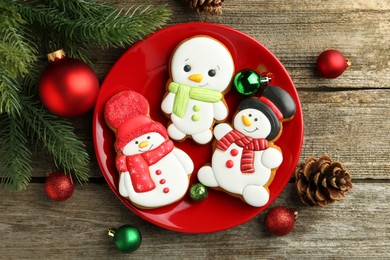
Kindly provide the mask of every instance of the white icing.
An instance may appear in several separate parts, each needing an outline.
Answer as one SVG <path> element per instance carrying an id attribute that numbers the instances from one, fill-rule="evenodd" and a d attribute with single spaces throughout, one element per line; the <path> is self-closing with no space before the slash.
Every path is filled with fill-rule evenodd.
<path id="1" fill-rule="evenodd" d="M 181 43 L 176 49 L 172 57 L 171 64 L 171 73 L 173 81 L 191 86 L 203 87 L 216 90 L 223 92 L 228 87 L 234 72 L 234 63 L 230 53 L 225 46 L 216 40 L 209 37 L 199 36 L 201 37 L 194 37 Z M 192 81 L 189 77 L 194 74 L 198 74 L 202 75 L 202 80 L 199 82 Z M 211 69 L 216 70 L 216 75 L 211 78 L 208 74 Z M 183 69 L 185 65 L 191 65 L 191 70 L 187 72 Z"/>
<path id="2" fill-rule="evenodd" d="M 173 152 L 176 157 L 180 162 L 182 166 L 183 166 L 186 173 L 190 174 L 192 173 L 194 169 L 194 165 L 193 162 L 187 153 L 186 153 L 182 150 L 175 147 L 173 150 Z"/>
<path id="3" fill-rule="evenodd" d="M 259 207 L 263 206 L 268 203 L 269 198 L 269 194 L 267 190 L 264 187 L 256 185 L 249 185 L 244 188 L 243 193 L 244 194 L 242 194 L 245 201 L 250 205 L 255 207 Z"/>
<path id="4" fill-rule="evenodd" d="M 249 136 L 255 138 L 266 138 L 271 131 L 271 124 L 268 119 L 264 114 L 265 113 L 255 109 L 249 108 L 239 111 L 234 118 L 233 123 L 233 127 L 240 132 L 246 136 Z M 244 124 L 243 116 L 249 120 L 250 124 L 248 126 Z"/>
<path id="5" fill-rule="evenodd" d="M 212 133 L 210 129 L 207 130 L 198 134 L 191 135 L 195 142 L 196 142 L 200 144 L 205 144 L 209 142 L 212 138 Z"/>
<path id="6" fill-rule="evenodd" d="M 149 171 L 152 179 L 156 186 L 153 190 L 139 193 L 135 191 L 128 171 L 120 174 L 119 187 L 119 193 L 124 197 L 128 197 L 133 203 L 145 208 L 153 208 L 168 205 L 178 200 L 184 196 L 189 186 L 189 176 L 193 171 L 194 165 L 190 157 L 183 151 L 175 147 L 173 150 L 157 162 L 149 167 Z M 156 132 L 150 132 L 134 139 L 125 146 L 122 152 L 126 155 L 142 154 L 141 153 L 155 148 L 162 144 L 165 140 L 163 136 Z M 164 188 L 168 188 L 169 192 L 164 192 Z M 157 170 L 161 171 L 161 174 L 156 174 Z M 165 183 L 159 183 L 163 178 Z M 147 146 L 144 142 L 147 142 Z"/>
<path id="7" fill-rule="evenodd" d="M 204 185 L 210 187 L 218 187 L 219 185 L 217 181 L 214 176 L 213 169 L 209 166 L 204 166 L 200 168 L 197 175 L 199 181 Z"/>
<path id="8" fill-rule="evenodd" d="M 174 93 L 168 93 L 163 100 L 161 106 L 162 111 L 167 114 L 171 114 L 173 110 L 173 107 L 175 95 Z"/>
<path id="9" fill-rule="evenodd" d="M 194 37 L 178 45 L 172 57 L 170 71 L 171 69 L 172 80 L 180 84 L 185 84 L 192 87 L 202 87 L 215 90 L 222 92 L 228 88 L 234 72 L 234 62 L 229 52 L 223 44 L 209 37 Z M 224 120 L 228 114 L 228 110 L 226 106 L 222 101 L 214 103 L 210 103 L 191 99 L 189 100 L 184 117 L 180 118 L 174 114 L 172 114 L 172 110 L 175 94 L 169 93 L 164 99 L 161 105 L 162 110 L 167 114 L 171 114 L 171 120 L 176 127 L 175 131 L 168 131 L 169 136 L 173 139 L 178 140 L 183 139 L 183 135 L 198 136 L 199 143 L 207 143 L 211 141 L 212 137 L 208 132 L 214 123 L 214 119 L 219 120 Z M 209 70 L 215 70 L 216 73 L 214 77 L 209 76 Z M 200 119 L 197 121 L 193 121 L 193 115 L 196 113 Z M 191 67 L 191 71 L 185 71 L 184 68 L 187 64 Z M 195 104 L 200 110 L 196 112 L 192 110 Z"/>
<path id="10" fill-rule="evenodd" d="M 122 151 L 124 155 L 129 155 L 140 154 L 144 152 L 146 152 L 155 148 L 161 145 L 165 140 L 165 138 L 160 134 L 156 132 L 151 132 L 146 134 L 145 134 L 138 137 L 134 139 L 125 145 Z"/>
<path id="11" fill-rule="evenodd" d="M 182 132 L 178 129 L 177 128 L 174 124 L 170 124 L 168 127 L 167 131 L 169 136 L 173 139 L 176 140 L 181 140 L 185 138 L 186 134 Z"/>
<path id="12" fill-rule="evenodd" d="M 277 149 L 271 147 L 264 151 L 264 152 L 261 158 L 262 164 L 266 167 L 271 169 L 279 167 L 283 160 L 283 158 L 282 153 Z"/>
<path id="13" fill-rule="evenodd" d="M 221 101 L 214 103 L 213 106 L 214 114 L 214 118 L 219 121 L 225 120 L 228 115 L 228 110 L 226 109 L 226 105 Z"/>
<path id="14" fill-rule="evenodd" d="M 217 124 L 214 128 L 214 135 L 217 140 L 219 140 L 232 130 L 234 129 L 228 124 L 226 123 L 220 123 L 222 124 Z"/>
<path id="15" fill-rule="evenodd" d="M 241 160 L 243 148 L 232 142 L 225 152 L 216 148 L 212 156 L 211 166 L 205 166 L 200 169 L 198 173 L 198 178 L 200 182 L 209 187 L 219 187 L 228 192 L 241 195 L 247 204 L 257 207 L 265 205 L 269 199 L 269 195 L 268 190 L 264 187 L 270 179 L 272 170 L 280 165 L 283 159 L 282 154 L 278 149 L 271 147 L 264 150 L 254 151 L 254 173 L 242 173 L 241 168 Z M 233 120 L 234 129 L 245 135 L 255 138 L 265 138 L 271 131 L 271 124 L 265 115 L 261 112 L 255 109 L 246 109 L 237 113 Z M 232 130 L 230 125 L 223 123 L 215 126 L 214 131 L 215 138 L 219 140 Z M 230 160 L 231 168 L 225 165 Z M 243 116 L 247 116 L 244 120 Z"/>
<path id="16" fill-rule="evenodd" d="M 215 150 L 212 157 L 212 161 L 211 165 L 213 170 L 214 175 L 220 187 L 230 192 L 242 195 L 243 190 L 245 186 L 253 184 L 261 186 L 265 185 L 268 181 L 271 175 L 271 170 L 263 165 L 261 161 L 261 158 L 264 151 L 254 151 L 254 173 L 248 174 L 243 174 L 240 168 L 242 152 L 243 148 L 233 143 L 226 151 L 222 151 L 218 149 Z M 226 163 L 229 159 L 233 161 L 233 167 L 231 168 L 226 167 Z M 238 152 L 237 156 L 232 156 L 230 152 L 232 149 L 236 149 Z"/>
<path id="17" fill-rule="evenodd" d="M 213 104 L 195 100 L 190 99 L 187 106 L 185 114 L 182 118 L 180 118 L 174 114 L 171 114 L 171 120 L 178 130 L 187 135 L 193 135 L 201 133 L 209 130 L 212 125 L 214 120 L 213 109 Z M 192 116 L 196 113 L 199 117 L 199 121 L 193 121 Z M 197 112 L 193 112 L 193 108 L 196 104 L 201 109 Z M 177 136 L 170 136 L 174 139 Z"/>

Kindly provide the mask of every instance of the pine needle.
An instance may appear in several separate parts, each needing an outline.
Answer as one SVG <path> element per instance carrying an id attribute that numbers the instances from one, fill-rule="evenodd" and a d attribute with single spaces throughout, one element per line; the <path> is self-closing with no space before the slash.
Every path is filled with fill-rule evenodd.
<path id="1" fill-rule="evenodd" d="M 32 137 L 35 140 L 41 142 L 44 146 L 52 155 L 57 168 L 61 169 L 68 174 L 73 173 L 76 178 L 80 183 L 84 183 L 88 181 L 88 168 L 89 156 L 86 151 L 85 146 L 77 137 L 74 133 L 74 129 L 70 122 L 64 119 L 59 118 L 49 113 L 38 104 L 33 102 L 29 99 L 23 100 L 23 112 L 24 110 L 22 121 L 24 122 L 28 135 Z"/>
<path id="2" fill-rule="evenodd" d="M 27 34 L 27 30 L 23 29 L 22 26 L 25 22 L 21 17 L 16 8 L 12 5 L 8 5 L 4 2 L 0 2 L 0 66 L 5 74 L 6 73 L 11 77 L 23 77 L 28 73 L 31 66 L 36 60 L 36 46 L 23 34 Z"/>
<path id="3" fill-rule="evenodd" d="M 0 114 L 5 113 L 6 113 L 11 116 L 21 115 L 21 107 L 19 95 L 21 88 L 18 81 L 15 80 L 11 77 L 7 77 L 4 72 L 4 70 L 0 69 Z"/>
<path id="4" fill-rule="evenodd" d="M 31 179 L 31 173 L 32 169 L 30 165 L 31 163 L 31 153 L 26 144 L 26 138 L 19 118 L 15 118 L 2 114 L 0 117 L 0 170 L 2 178 L 1 181 L 11 190 L 25 190 Z"/>
<path id="5" fill-rule="evenodd" d="M 169 18 L 171 13 L 163 6 L 158 7 L 153 9 L 148 6 L 139 6 L 129 15 L 123 16 L 120 10 L 107 8 L 103 6 L 101 11 L 99 8 L 102 5 L 97 5 L 88 12 L 88 16 L 79 14 L 80 17 L 76 20 L 63 16 L 59 15 L 60 11 L 56 8 L 39 5 L 27 7 L 23 5 L 19 5 L 19 10 L 23 18 L 30 23 L 36 22 L 45 27 L 54 29 L 58 35 L 62 34 L 65 38 L 72 39 L 76 39 L 85 44 L 95 44 L 107 47 L 121 47 L 139 40 L 159 28 L 166 23 Z"/>

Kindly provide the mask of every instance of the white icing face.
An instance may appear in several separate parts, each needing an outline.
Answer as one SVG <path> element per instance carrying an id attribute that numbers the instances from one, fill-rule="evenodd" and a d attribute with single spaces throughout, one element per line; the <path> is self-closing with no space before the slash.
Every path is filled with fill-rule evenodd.
<path id="1" fill-rule="evenodd" d="M 234 63 L 230 53 L 224 45 L 217 41 L 209 37 L 195 37 L 181 43 L 176 49 L 171 60 L 171 70 L 173 81 L 181 84 L 185 84 L 194 87 L 198 86 L 215 90 L 222 92 L 228 87 L 234 72 Z"/>
<path id="2" fill-rule="evenodd" d="M 131 155 L 140 154 L 151 150 L 161 145 L 165 140 L 165 138 L 160 134 L 156 132 L 151 132 L 146 134 L 145 134 L 138 137 L 134 139 L 127 144 L 125 146 L 123 150 L 123 154 L 128 156 Z"/>
<path id="3" fill-rule="evenodd" d="M 237 113 L 233 120 L 233 124 L 234 128 L 246 136 L 249 136 L 253 138 L 266 138 L 270 134 L 271 130 L 271 124 L 266 116 L 261 111 L 254 109 L 248 108 L 250 109 L 245 109 Z"/>

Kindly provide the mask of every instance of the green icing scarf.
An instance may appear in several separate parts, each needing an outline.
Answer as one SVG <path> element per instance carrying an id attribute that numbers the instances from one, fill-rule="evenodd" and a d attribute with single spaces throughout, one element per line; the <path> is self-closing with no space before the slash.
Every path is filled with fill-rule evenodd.
<path id="1" fill-rule="evenodd" d="M 197 87 L 192 87 L 184 84 L 180 84 L 175 82 L 171 82 L 168 88 L 169 92 L 176 93 L 173 107 L 173 113 L 180 118 L 184 117 L 186 109 L 188 105 L 189 99 L 192 99 L 209 103 L 215 103 L 222 100 L 223 96 L 221 92 L 214 90 L 205 88 Z"/>

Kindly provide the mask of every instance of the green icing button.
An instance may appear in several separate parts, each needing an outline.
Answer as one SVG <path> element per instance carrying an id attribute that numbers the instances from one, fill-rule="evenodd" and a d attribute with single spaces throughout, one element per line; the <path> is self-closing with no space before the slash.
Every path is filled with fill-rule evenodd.
<path id="1" fill-rule="evenodd" d="M 194 113 L 195 112 L 199 112 L 201 108 L 200 105 L 194 105 L 193 108 Z"/>
<path id="2" fill-rule="evenodd" d="M 197 114 L 192 115 L 192 119 L 191 117 L 192 121 L 194 121 L 195 122 L 200 120 L 200 116 Z"/>

